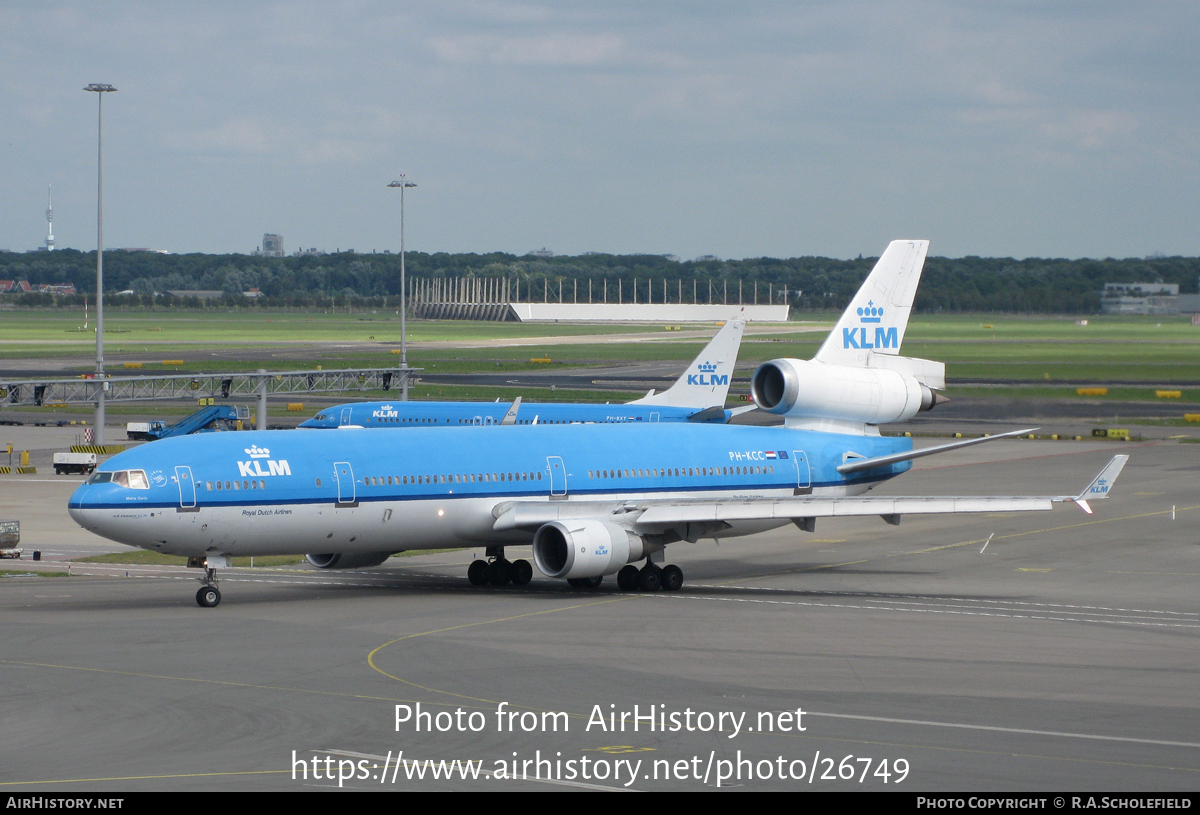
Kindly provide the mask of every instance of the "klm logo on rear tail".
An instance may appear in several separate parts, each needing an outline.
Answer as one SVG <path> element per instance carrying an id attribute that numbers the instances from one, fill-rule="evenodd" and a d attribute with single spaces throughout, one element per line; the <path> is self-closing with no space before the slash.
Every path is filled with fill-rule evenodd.
<path id="1" fill-rule="evenodd" d="M 707 362 L 704 362 L 697 366 L 699 374 L 688 374 L 687 379 L 687 385 L 694 385 L 709 386 L 718 385 L 729 385 L 729 375 L 722 375 L 713 373 L 718 369 L 718 365 Z"/>
<path id="2" fill-rule="evenodd" d="M 848 349 L 899 349 L 898 329 L 894 327 L 885 328 L 879 324 L 884 313 L 884 308 L 874 306 L 873 301 L 869 301 L 867 307 L 858 307 L 857 313 L 863 326 L 843 328 L 843 348 Z M 864 324 L 876 324 L 873 329 Z"/>
<path id="3" fill-rule="evenodd" d="M 281 475 L 291 475 L 290 466 L 286 460 L 270 460 L 270 452 L 268 448 L 260 448 L 253 444 L 251 448 L 246 448 L 245 453 L 252 459 L 248 461 L 238 461 L 239 477 L 261 477 Z M 262 466 L 264 459 L 267 467 L 265 471 Z"/>

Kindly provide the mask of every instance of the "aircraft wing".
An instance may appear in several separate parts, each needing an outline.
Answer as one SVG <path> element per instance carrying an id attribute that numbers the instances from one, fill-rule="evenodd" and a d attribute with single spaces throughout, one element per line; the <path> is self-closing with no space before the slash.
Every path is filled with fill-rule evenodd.
<path id="1" fill-rule="evenodd" d="M 1055 503 L 1074 502 L 1091 515 L 1088 499 L 1104 499 L 1128 459 L 1128 455 L 1116 455 L 1079 495 L 1035 496 L 853 496 L 839 497 L 803 496 L 788 498 L 694 500 L 648 500 L 623 502 L 547 503 L 513 502 L 496 506 L 494 530 L 536 529 L 549 521 L 600 517 L 619 523 L 636 534 L 653 535 L 675 530 L 681 539 L 694 540 L 729 526 L 732 522 L 788 520 L 811 532 L 817 517 L 880 516 L 889 523 L 898 525 L 903 514 L 977 513 L 1051 510 Z"/>

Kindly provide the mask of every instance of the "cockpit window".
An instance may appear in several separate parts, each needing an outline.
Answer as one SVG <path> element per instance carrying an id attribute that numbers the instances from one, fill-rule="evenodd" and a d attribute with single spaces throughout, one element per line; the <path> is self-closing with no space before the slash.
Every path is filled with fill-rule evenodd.
<path id="1" fill-rule="evenodd" d="M 144 470 L 125 470 L 127 471 L 96 472 L 88 479 L 87 484 L 94 484 L 113 483 L 123 487 L 134 489 L 147 489 L 151 488 Z"/>

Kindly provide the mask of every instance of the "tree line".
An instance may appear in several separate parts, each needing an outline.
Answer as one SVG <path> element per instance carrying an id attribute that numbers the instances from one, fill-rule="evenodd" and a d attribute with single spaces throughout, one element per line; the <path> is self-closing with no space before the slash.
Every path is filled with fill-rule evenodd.
<path id="1" fill-rule="evenodd" d="M 717 303 L 741 281 L 744 300 L 749 302 L 751 288 L 757 281 L 760 303 L 785 301 L 798 309 L 843 309 L 874 265 L 876 258 L 839 259 L 814 257 L 676 261 L 663 256 L 591 254 L 577 256 L 535 257 L 496 253 L 409 253 L 405 257 L 408 278 L 455 277 L 506 277 L 519 284 L 522 292 L 557 292 L 559 280 L 606 281 L 613 292 L 619 279 L 627 292 L 636 284 L 643 293 L 649 279 L 655 287 L 654 302 L 660 302 L 665 278 L 667 302 L 677 302 L 680 287 L 684 290 L 683 302 L 692 302 L 693 289 L 705 303 L 711 286 Z M 276 258 L 248 255 L 169 254 L 111 249 L 105 252 L 105 300 L 119 292 L 132 292 L 125 303 L 151 306 L 316 307 L 399 304 L 399 255 L 342 253 Z M 1100 309 L 1099 293 L 1105 283 L 1158 282 L 1179 284 L 1181 293 L 1195 293 L 1200 279 L 1200 257 L 1101 259 L 986 258 L 970 256 L 962 258 L 928 257 L 915 305 L 920 312 L 1096 313 Z M 77 306 L 95 293 L 95 253 L 65 249 L 38 253 L 0 252 L 0 279 L 27 280 L 32 284 L 73 283 L 79 295 L 8 294 L 0 300 L 20 305 Z M 164 296 L 166 291 L 222 291 L 217 300 Z M 257 288 L 263 296 L 249 299 L 241 293 Z"/>

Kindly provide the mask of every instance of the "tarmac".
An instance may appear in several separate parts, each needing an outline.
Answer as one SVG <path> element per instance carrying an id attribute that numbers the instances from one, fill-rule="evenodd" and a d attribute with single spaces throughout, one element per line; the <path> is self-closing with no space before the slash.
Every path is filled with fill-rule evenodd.
<path id="1" fill-rule="evenodd" d="M 1169 437 L 1194 433 L 1155 427 L 1139 441 L 1001 441 L 916 461 L 913 471 L 877 489 L 876 494 L 1075 494 L 1118 452 L 1131 456 L 1111 495 L 1089 517 L 1071 503 L 1043 513 L 905 517 L 898 528 L 873 519 L 819 520 L 813 534 L 790 527 L 746 538 L 671 545 L 666 554 L 687 576 L 680 592 L 624 593 L 610 577 L 596 590 L 575 590 L 537 575 L 526 588 L 470 588 L 465 576 L 471 550 L 390 559 L 378 569 L 326 572 L 297 567 L 233 569 L 221 575 L 222 605 L 204 610 L 195 604 L 196 571 L 178 567 L 80 563 L 74 558 L 127 549 L 77 529 L 64 508 L 79 476 L 0 476 L 0 518 L 20 518 L 23 548 L 42 552 L 41 562 L 0 560 L 0 570 L 70 572 L 70 577 L 0 577 L 0 712 L 5 744 L 0 791 L 11 794 L 156 790 L 485 789 L 699 790 L 706 788 L 979 792 L 1196 790 L 1200 778 L 1200 447 Z M 71 442 L 78 428 L 1 428 L 43 453 Z M 1062 429 L 1086 435 L 1089 424 L 1062 419 Z"/>

